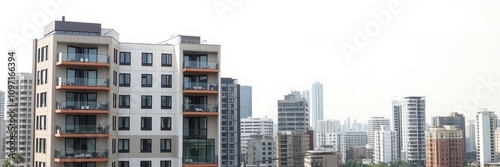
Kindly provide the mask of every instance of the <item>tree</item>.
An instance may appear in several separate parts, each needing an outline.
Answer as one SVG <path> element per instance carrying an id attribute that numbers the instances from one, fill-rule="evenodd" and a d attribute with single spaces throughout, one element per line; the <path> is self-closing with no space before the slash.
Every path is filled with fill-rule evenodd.
<path id="1" fill-rule="evenodd" d="M 13 165 L 9 159 L 3 159 L 2 163 L 2 167 L 13 167 Z"/>
<path id="2" fill-rule="evenodd" d="M 390 165 L 392 167 L 407 167 L 409 166 L 408 163 L 405 162 L 400 160 L 397 160 L 390 163 Z"/>
<path id="3" fill-rule="evenodd" d="M 19 167 L 19 164 L 24 162 L 25 160 L 25 159 L 22 154 L 18 152 L 17 154 L 16 152 L 12 158 L 13 164 L 14 162 L 17 166 L 18 167 Z"/>

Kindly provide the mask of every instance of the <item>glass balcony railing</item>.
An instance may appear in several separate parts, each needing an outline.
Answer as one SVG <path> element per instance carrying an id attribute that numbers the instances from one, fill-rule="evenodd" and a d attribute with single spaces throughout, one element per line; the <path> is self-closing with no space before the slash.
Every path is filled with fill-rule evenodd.
<path id="1" fill-rule="evenodd" d="M 108 150 L 106 149 L 87 150 L 72 150 L 69 149 L 65 150 L 55 150 L 55 158 L 108 158 Z"/>
<path id="2" fill-rule="evenodd" d="M 184 90 L 218 90 L 218 84 L 216 83 L 197 82 L 184 82 Z"/>
<path id="3" fill-rule="evenodd" d="M 94 54 L 76 53 L 72 53 L 60 52 L 58 56 L 58 62 L 82 62 L 101 63 L 109 63 L 109 57 L 108 55 L 100 54 Z"/>
<path id="4" fill-rule="evenodd" d="M 218 110 L 218 105 L 216 104 L 184 104 L 183 107 L 184 110 L 182 111 L 197 112 L 217 112 Z"/>
<path id="5" fill-rule="evenodd" d="M 108 79 L 102 78 L 75 78 L 63 77 L 59 77 L 58 80 L 58 85 L 56 86 L 91 86 L 108 87 Z"/>
<path id="6" fill-rule="evenodd" d="M 214 61 L 184 61 L 183 63 L 183 67 L 186 68 L 206 69 L 218 69 L 218 62 Z"/>
<path id="7" fill-rule="evenodd" d="M 216 155 L 212 156 L 183 156 L 183 163 L 186 164 L 217 164 L 218 162 L 218 156 Z"/>
<path id="8" fill-rule="evenodd" d="M 77 110 L 108 110 L 108 102 L 96 101 L 57 101 L 56 104 L 56 109 L 61 110 L 68 110 L 72 109 Z"/>
<path id="9" fill-rule="evenodd" d="M 56 125 L 56 134 L 108 134 L 109 126 L 107 125 Z"/>
<path id="10" fill-rule="evenodd" d="M 188 138 L 207 138 L 207 130 L 205 129 L 184 129 L 183 132 L 183 137 Z"/>

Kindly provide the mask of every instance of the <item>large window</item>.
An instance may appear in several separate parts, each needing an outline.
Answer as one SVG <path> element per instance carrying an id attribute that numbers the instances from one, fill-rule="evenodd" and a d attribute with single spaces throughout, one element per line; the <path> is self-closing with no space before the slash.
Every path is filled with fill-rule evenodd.
<path id="1" fill-rule="evenodd" d="M 142 53 L 142 66 L 152 66 L 153 58 L 153 54 L 151 53 Z"/>
<path id="2" fill-rule="evenodd" d="M 128 139 L 119 139 L 118 142 L 118 152 L 121 153 L 129 153 L 130 147 L 130 140 Z M 127 161 L 127 165 L 128 167 L 128 163 Z"/>
<path id="3" fill-rule="evenodd" d="M 172 86 L 172 75 L 161 75 L 161 87 L 164 88 L 171 88 Z"/>
<path id="4" fill-rule="evenodd" d="M 142 87 L 152 87 L 152 74 L 143 74 L 142 73 L 141 78 Z"/>
<path id="5" fill-rule="evenodd" d="M 171 161 L 160 161 L 160 167 L 171 167 Z"/>
<path id="6" fill-rule="evenodd" d="M 152 140 L 150 139 L 141 139 L 140 148 L 141 148 L 141 152 L 144 153 L 148 153 L 152 152 L 152 142 L 151 144 Z"/>
<path id="7" fill-rule="evenodd" d="M 119 95 L 119 108 L 130 108 L 130 95 Z"/>
<path id="8" fill-rule="evenodd" d="M 141 117 L 141 130 L 152 130 L 152 117 Z"/>
<path id="9" fill-rule="evenodd" d="M 131 63 L 131 56 L 130 52 L 120 52 L 120 65 L 130 65 Z"/>
<path id="10" fill-rule="evenodd" d="M 161 130 L 171 130 L 171 117 L 161 117 Z"/>
<path id="11" fill-rule="evenodd" d="M 172 65 L 172 55 L 170 54 L 162 54 L 161 57 L 161 66 L 164 67 L 171 67 Z"/>
<path id="12" fill-rule="evenodd" d="M 160 142 L 160 152 L 171 152 L 171 139 L 161 139 Z"/>
<path id="13" fill-rule="evenodd" d="M 171 109 L 172 107 L 172 97 L 170 96 L 161 96 L 161 109 Z"/>
<path id="14" fill-rule="evenodd" d="M 118 167 L 129 167 L 129 161 L 118 161 Z"/>
<path id="15" fill-rule="evenodd" d="M 141 98 L 141 108 L 144 109 L 151 109 L 152 107 L 152 96 L 150 95 L 142 95 Z"/>
<path id="16" fill-rule="evenodd" d="M 113 71 L 113 85 L 116 86 L 117 86 L 117 72 L 115 71 Z"/>
<path id="17" fill-rule="evenodd" d="M 183 121 L 183 132 L 184 138 L 207 138 L 207 118 L 205 117 L 185 117 Z"/>
<path id="18" fill-rule="evenodd" d="M 120 73 L 119 76 L 119 86 L 122 87 L 130 87 L 130 74 L 128 73 Z"/>
<path id="19" fill-rule="evenodd" d="M 119 117 L 118 124 L 119 124 L 118 126 L 118 130 L 130 130 L 130 117 Z"/>
<path id="20" fill-rule="evenodd" d="M 94 162 L 66 162 L 65 164 L 64 162 L 64 167 L 96 167 L 96 163 Z M 40 165 L 37 167 L 45 167 L 45 165 L 41 166 Z M 42 163 L 45 164 L 45 162 Z"/>

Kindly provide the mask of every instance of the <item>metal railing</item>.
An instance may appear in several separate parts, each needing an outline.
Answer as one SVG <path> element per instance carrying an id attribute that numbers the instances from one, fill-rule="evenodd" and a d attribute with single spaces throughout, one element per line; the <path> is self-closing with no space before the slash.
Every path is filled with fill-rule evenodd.
<path id="1" fill-rule="evenodd" d="M 203 155 L 205 156 L 183 156 L 183 163 L 186 164 L 214 164 L 218 163 L 218 156 L 216 155 L 211 155 L 213 156 L 207 155 Z"/>
<path id="2" fill-rule="evenodd" d="M 218 62 L 214 61 L 184 61 L 183 63 L 183 67 L 186 68 L 204 69 L 218 69 Z"/>
<path id="3" fill-rule="evenodd" d="M 108 150 L 106 149 L 87 150 L 71 150 L 67 149 L 69 150 L 55 150 L 55 158 L 108 158 Z"/>
<path id="4" fill-rule="evenodd" d="M 58 55 L 58 62 L 83 62 L 102 63 L 109 63 L 109 56 L 104 54 L 98 54 L 72 53 L 60 52 Z"/>
<path id="5" fill-rule="evenodd" d="M 108 110 L 108 106 L 109 104 L 108 102 L 98 101 L 57 101 L 56 104 L 56 109 L 61 109 L 66 110 L 70 109 L 81 110 Z"/>
<path id="6" fill-rule="evenodd" d="M 183 131 L 183 135 L 184 137 L 195 138 L 207 138 L 207 130 L 205 129 L 184 129 Z"/>
<path id="7" fill-rule="evenodd" d="M 103 86 L 108 87 L 108 79 L 104 78 L 73 78 L 63 77 L 59 77 L 58 80 L 58 85 L 56 86 L 99 86 L 99 87 Z"/>
<path id="8" fill-rule="evenodd" d="M 218 84 L 216 83 L 198 82 L 184 82 L 184 90 L 218 90 Z"/>
<path id="9" fill-rule="evenodd" d="M 184 104 L 183 107 L 183 111 L 188 112 L 218 112 L 218 105 L 216 104 Z"/>
<path id="10" fill-rule="evenodd" d="M 107 125 L 56 125 L 56 134 L 108 134 L 109 126 Z"/>

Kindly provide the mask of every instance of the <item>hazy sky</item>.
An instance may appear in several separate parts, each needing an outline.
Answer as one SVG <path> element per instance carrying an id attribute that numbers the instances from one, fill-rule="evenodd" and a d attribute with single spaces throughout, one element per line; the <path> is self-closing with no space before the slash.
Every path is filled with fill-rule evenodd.
<path id="1" fill-rule="evenodd" d="M 336 119 L 355 118 L 363 122 L 372 116 L 391 116 L 391 98 L 418 95 L 427 96 L 427 117 L 447 114 L 457 106 L 467 106 L 461 110 L 470 120 L 479 107 L 500 111 L 500 46 L 500 1 L 478 1 L 448 0 L 439 1 L 383 0 L 306 1 L 274 0 L 206 0 L 152 1 L 144 0 L 133 3 L 126 1 L 106 1 L 88 0 L 84 1 L 54 0 L 2 1 L 0 7 L 1 27 L 0 47 L 1 53 L 0 66 L 4 67 L 0 72 L 0 90 L 6 90 L 6 57 L 8 49 L 17 49 L 19 71 L 31 71 L 32 38 L 41 38 L 43 26 L 66 15 L 66 21 L 76 21 L 101 23 L 104 28 L 112 28 L 120 33 L 120 40 L 124 42 L 135 42 L 156 43 L 169 38 L 172 34 L 198 35 L 210 43 L 222 45 L 222 76 L 237 78 L 240 84 L 253 86 L 253 117 L 277 117 L 277 101 L 292 90 L 310 89 L 315 80 L 324 84 L 324 118 Z M 58 3 L 47 12 L 38 2 Z M 13 35 L 24 38 L 17 47 L 9 38 Z M 32 24 L 39 31 L 34 33 L 24 30 Z M 372 13 L 385 14 L 380 22 Z M 344 53 L 341 48 L 349 48 L 350 56 Z"/>

